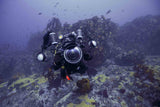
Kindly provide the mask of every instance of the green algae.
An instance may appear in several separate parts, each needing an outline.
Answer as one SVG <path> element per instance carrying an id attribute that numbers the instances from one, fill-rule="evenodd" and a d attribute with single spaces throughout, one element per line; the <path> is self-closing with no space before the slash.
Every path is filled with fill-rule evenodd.
<path id="1" fill-rule="evenodd" d="M 89 96 L 86 94 L 87 95 L 83 95 L 78 98 L 79 99 L 83 101 L 79 104 L 76 104 L 70 103 L 66 106 L 68 107 L 94 107 L 96 106 L 92 104 L 96 102 L 95 101 L 92 97 L 91 99 L 87 97 Z"/>
<path id="2" fill-rule="evenodd" d="M 0 84 L 0 88 L 1 88 L 5 87 L 8 83 L 9 82 L 5 82 Z"/>
<path id="3" fill-rule="evenodd" d="M 104 74 L 100 74 L 100 75 L 96 76 L 93 78 L 97 84 L 101 82 L 101 83 L 104 83 L 106 81 L 106 79 L 110 79 L 110 77 L 105 76 Z M 98 80 L 100 80 L 98 81 Z M 99 81 L 101 81 L 99 82 Z"/>
<path id="4" fill-rule="evenodd" d="M 44 77 L 41 77 L 37 78 L 38 82 L 36 83 L 41 84 L 47 82 L 47 79 Z"/>
<path id="5" fill-rule="evenodd" d="M 137 100 L 142 102 L 143 100 L 144 99 L 140 96 L 137 96 Z"/>
<path id="6" fill-rule="evenodd" d="M 119 90 L 120 89 L 124 88 L 124 86 L 123 82 L 120 82 L 120 85 L 118 85 Z"/>
<path id="7" fill-rule="evenodd" d="M 121 106 L 124 107 L 128 107 L 125 101 L 124 100 L 121 102 Z"/>
<path id="8" fill-rule="evenodd" d="M 11 84 L 8 88 L 8 89 L 13 88 L 17 85 L 21 85 L 18 87 L 22 88 L 28 86 L 32 84 L 36 84 L 34 83 L 37 82 L 37 84 L 41 84 L 46 82 L 47 81 L 44 77 L 40 77 L 36 78 L 36 74 L 34 74 L 30 76 L 25 78 L 20 78 Z M 39 86 L 37 85 L 35 85 L 35 88 Z"/>
<path id="9" fill-rule="evenodd" d="M 129 76 L 132 77 L 134 76 L 135 72 L 130 72 Z"/>
<path id="10" fill-rule="evenodd" d="M 19 84 L 23 84 L 19 87 L 21 88 L 25 87 L 29 85 L 34 82 L 35 82 L 35 78 L 34 80 L 35 75 L 32 75 L 26 78 L 21 78 L 12 83 L 8 88 L 10 89 L 11 87 L 15 87 L 15 85 Z"/>
<path id="11" fill-rule="evenodd" d="M 129 82 L 129 85 L 132 86 L 133 84 L 133 82 Z"/>
<path id="12" fill-rule="evenodd" d="M 54 106 L 57 107 L 58 104 L 62 103 L 67 100 L 68 97 L 70 97 L 71 93 L 69 93 L 66 95 L 57 102 Z M 67 107 L 68 107 L 68 106 L 67 105 Z M 69 105 L 69 107 L 70 107 L 70 106 Z"/>

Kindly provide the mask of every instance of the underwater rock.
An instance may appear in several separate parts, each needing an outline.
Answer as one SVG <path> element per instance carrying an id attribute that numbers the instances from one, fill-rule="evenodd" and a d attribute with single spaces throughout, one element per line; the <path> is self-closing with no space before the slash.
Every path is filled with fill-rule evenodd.
<path id="1" fill-rule="evenodd" d="M 152 37 L 150 37 L 150 39 L 148 40 L 150 40 L 148 44 L 148 47 L 146 47 L 150 50 L 148 50 L 148 54 L 153 55 L 160 55 L 160 46 L 159 48 L 160 44 L 160 36 L 159 38 L 160 32 L 160 27 L 158 27 L 158 29 L 157 27 L 153 33 Z"/>
<path id="2" fill-rule="evenodd" d="M 152 106 L 156 107 L 160 107 L 160 100 L 157 100 L 153 102 L 152 105 Z"/>
<path id="3" fill-rule="evenodd" d="M 152 63 L 152 68 L 151 66 L 147 67 L 147 66 L 141 65 L 140 69 L 138 68 L 130 69 L 132 67 L 128 66 L 111 65 L 104 67 L 104 66 L 96 70 L 98 71 L 96 75 L 92 77 L 90 81 L 86 76 L 82 76 L 80 80 L 80 75 L 73 80 L 75 81 L 65 81 L 61 84 L 59 79 L 55 80 L 55 84 L 51 83 L 52 87 L 48 90 L 49 81 L 42 76 L 36 74 L 28 76 L 21 76 L 17 79 L 10 82 L 9 80 L 1 84 L 0 85 L 0 106 L 3 107 L 28 106 L 32 107 L 37 106 L 49 107 L 54 105 L 55 106 L 65 106 L 69 107 L 76 106 L 91 106 L 96 107 L 108 105 L 111 107 L 114 106 L 129 106 L 129 107 L 141 105 L 142 106 L 146 106 L 150 107 L 154 106 L 158 106 L 160 98 L 159 83 L 158 78 L 151 82 L 147 76 L 143 81 L 143 77 L 147 75 L 148 70 L 146 69 L 150 69 L 154 70 L 154 75 L 159 75 L 158 72 L 160 68 L 159 66 L 153 64 L 160 64 L 160 59 L 159 61 L 155 60 L 151 57 L 147 57 L 144 61 L 148 64 Z M 134 77 L 137 69 L 143 72 L 141 69 L 145 69 L 147 72 L 140 74 L 139 77 Z M 56 77 L 59 77 L 58 72 Z M 160 58 L 160 57 L 156 57 L 156 59 Z M 55 87 L 57 83 L 58 87 Z"/>
<path id="4" fill-rule="evenodd" d="M 49 85 L 48 88 L 49 90 L 53 88 L 58 88 L 61 84 L 61 78 L 59 77 L 54 79 L 53 79 L 49 81 Z"/>
<path id="5" fill-rule="evenodd" d="M 147 66 L 145 65 L 139 64 L 134 66 L 134 70 L 136 70 L 136 74 L 135 72 L 134 76 L 139 78 L 144 81 L 144 80 L 148 80 L 152 82 L 155 81 L 154 74 L 155 71 Z"/>
<path id="6" fill-rule="evenodd" d="M 120 89 L 119 92 L 123 94 L 125 93 L 125 89 Z"/>
<path id="7" fill-rule="evenodd" d="M 144 56 L 144 55 L 136 50 L 130 50 L 130 51 L 119 54 L 115 57 L 115 63 L 122 66 L 130 66 L 138 64 L 141 64 L 145 61 L 143 61 L 145 57 Z"/>
<path id="8" fill-rule="evenodd" d="M 98 94 L 106 98 L 108 98 L 108 95 L 107 90 L 102 90 L 97 93 Z"/>
<path id="9" fill-rule="evenodd" d="M 88 67 L 87 71 L 86 71 L 89 77 L 95 76 L 97 74 L 97 70 L 95 69 L 96 68 Z"/>
<path id="10" fill-rule="evenodd" d="M 41 47 L 39 47 L 43 44 L 42 43 L 43 38 L 42 40 L 44 33 L 42 32 L 39 32 L 31 34 L 29 39 L 28 42 L 27 47 L 27 51 L 31 52 L 35 52 L 34 53 L 38 51 L 38 49 L 39 51 Z"/>
<path id="11" fill-rule="evenodd" d="M 160 87 L 159 89 L 160 78 L 159 74 L 160 68 L 160 56 L 144 56 L 139 49 L 133 50 L 128 48 L 136 44 L 131 44 L 131 43 L 135 43 L 130 38 L 132 34 L 128 35 L 130 31 L 126 31 L 124 28 L 124 32 L 128 32 L 122 40 L 120 41 L 122 44 L 117 45 L 115 39 L 117 35 L 113 33 L 116 32 L 116 26 L 110 20 L 103 17 L 93 17 L 93 18 L 80 21 L 72 25 L 66 24 L 61 28 L 58 20 L 47 26 L 52 29 L 56 26 L 59 26 L 55 31 L 57 34 L 64 33 L 68 33 L 73 30 L 75 31 L 79 28 L 85 31 L 83 35 L 89 40 L 89 36 L 97 41 L 98 45 L 97 52 L 93 52 L 96 57 L 90 64 L 90 62 L 86 63 L 92 65 L 90 71 L 96 71 L 94 72 L 90 72 L 92 77 L 91 76 L 90 81 L 86 75 L 80 76 L 81 75 L 75 76 L 74 81 L 64 81 L 66 82 L 62 83 L 60 78 L 52 78 L 52 76 L 50 80 L 41 76 L 42 72 L 47 70 L 50 65 L 50 63 L 45 64 L 45 63 L 42 64 L 36 61 L 35 56 L 35 52 L 41 47 L 38 47 L 42 44 L 38 41 L 40 45 L 36 45 L 36 41 L 32 49 L 36 49 L 34 54 L 27 53 L 23 53 L 20 55 L 0 55 L 0 69 L 2 77 L 7 79 L 1 81 L 4 82 L 0 84 L 0 107 L 18 107 L 16 106 L 25 107 L 50 107 L 55 105 L 61 107 L 65 106 L 69 107 L 80 106 L 80 107 L 89 106 L 97 107 L 101 106 L 118 107 L 122 106 L 127 107 L 125 106 L 131 107 L 142 106 L 146 107 L 159 106 L 160 96 Z M 136 30 L 139 30 L 139 21 L 135 21 L 133 28 L 138 28 L 132 32 L 140 37 L 138 40 L 143 40 L 143 36 L 141 39 L 141 33 L 136 33 Z M 157 30 L 157 25 L 158 21 L 157 18 L 149 17 L 149 21 Z M 129 42 L 131 45 L 124 47 L 123 42 Z M 152 47 L 156 50 L 159 45 L 158 42 L 154 42 L 157 43 Z M 35 40 L 41 40 L 42 35 L 41 33 L 41 37 L 37 39 L 33 39 L 31 43 Z M 35 71 L 38 75 L 32 75 Z M 94 69 L 93 66 L 96 67 L 101 66 L 101 67 Z M 159 40 L 157 35 L 155 39 Z M 16 73 L 21 71 L 21 74 Z M 80 81 L 79 78 L 84 78 Z M 144 29 L 144 36 L 146 31 Z M 77 89 L 76 93 L 73 92 Z M 57 77 L 61 77 L 58 74 Z M 160 33 L 155 33 L 156 35 Z M 152 43 L 155 41 L 153 39 Z M 143 24 L 140 25 L 143 27 Z M 56 19 L 52 20 L 56 21 Z M 12 79 L 8 78 L 12 77 Z M 124 65 L 126 66 L 119 66 Z M 132 65 L 134 66 L 127 66 Z M 130 68 L 135 67 L 132 69 Z"/>
<path id="12" fill-rule="evenodd" d="M 126 50 L 129 50 L 136 49 L 141 52 L 143 52 L 148 55 L 160 55 L 160 48 L 158 47 L 160 44 L 159 39 L 160 41 L 159 33 L 160 35 L 160 17 L 159 15 L 155 16 L 147 15 L 148 16 L 144 16 L 137 18 L 130 22 L 123 25 L 124 26 L 119 27 L 119 30 L 118 30 L 115 38 L 117 46 L 119 46 Z"/>
<path id="13" fill-rule="evenodd" d="M 110 57 L 111 55 L 110 50 L 110 46 L 108 44 L 109 41 L 112 42 L 113 36 L 117 30 L 117 25 L 111 21 L 104 18 L 103 16 L 99 17 L 95 16 L 96 17 L 92 17 L 92 18 L 79 21 L 78 22 L 73 24 L 71 28 L 72 31 L 75 31 L 80 28 L 82 30 L 82 34 L 84 37 L 85 42 L 85 46 L 89 45 L 88 44 L 88 41 L 93 40 L 91 39 L 96 40 L 97 44 L 98 45 L 96 49 L 92 51 L 93 55 L 93 59 L 92 60 L 87 62 L 88 65 L 96 67 L 96 66 L 100 66 L 103 62 L 104 64 L 105 59 Z"/>
<path id="14" fill-rule="evenodd" d="M 42 88 L 39 92 L 39 95 L 41 95 L 45 92 L 44 91 Z"/>
<path id="15" fill-rule="evenodd" d="M 57 18 L 53 17 L 47 25 L 46 30 L 48 30 L 48 29 L 52 31 L 53 32 L 57 33 L 61 31 L 62 27 L 60 20 Z"/>

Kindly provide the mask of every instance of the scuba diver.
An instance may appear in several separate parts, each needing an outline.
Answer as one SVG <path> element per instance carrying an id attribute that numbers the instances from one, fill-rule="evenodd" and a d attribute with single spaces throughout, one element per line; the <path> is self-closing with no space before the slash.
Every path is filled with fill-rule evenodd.
<path id="1" fill-rule="evenodd" d="M 85 43 L 84 43 L 81 29 L 77 29 L 77 34 L 74 32 L 69 33 L 64 35 L 60 35 L 59 34 L 58 39 L 56 42 L 56 37 L 54 32 L 49 31 L 44 35 L 43 39 L 42 52 L 41 52 L 37 55 L 37 59 L 42 62 L 46 60 L 47 56 L 46 54 L 45 56 L 45 51 L 46 51 L 48 47 L 52 47 L 52 52 L 54 56 L 53 61 L 53 63 L 50 68 L 51 69 L 57 70 L 60 69 L 61 78 L 64 79 L 73 80 L 71 76 L 69 75 L 76 73 L 84 74 L 87 69 L 87 67 L 84 63 L 84 59 L 85 60 L 87 61 L 92 59 L 92 49 L 94 49 L 97 45 L 96 41 L 92 40 L 90 40 L 85 46 Z"/>

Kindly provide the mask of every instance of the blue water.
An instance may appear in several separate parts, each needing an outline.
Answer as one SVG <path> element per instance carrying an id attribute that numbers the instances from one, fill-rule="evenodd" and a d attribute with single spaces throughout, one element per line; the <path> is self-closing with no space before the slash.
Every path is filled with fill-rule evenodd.
<path id="1" fill-rule="evenodd" d="M 1 0 L 0 3 L 0 33 L 1 35 L 0 44 L 11 44 L 13 48 L 17 48 L 24 49 L 29 38 L 31 34 L 39 31 L 43 31 L 46 26 L 48 22 L 52 17 L 56 17 L 59 18 L 62 23 L 68 22 L 68 23 L 72 24 L 78 21 L 79 20 L 81 20 L 95 16 L 99 16 L 103 15 L 107 18 L 111 18 L 111 20 L 121 25 L 136 18 L 136 17 L 143 16 L 150 14 L 151 15 L 155 15 L 160 14 L 160 1 L 158 0 L 120 0 L 116 1 L 110 0 L 94 0 L 94 2 L 91 0 L 37 0 L 13 0 Z M 112 12 L 107 15 L 106 14 L 106 13 L 109 9 Z"/>

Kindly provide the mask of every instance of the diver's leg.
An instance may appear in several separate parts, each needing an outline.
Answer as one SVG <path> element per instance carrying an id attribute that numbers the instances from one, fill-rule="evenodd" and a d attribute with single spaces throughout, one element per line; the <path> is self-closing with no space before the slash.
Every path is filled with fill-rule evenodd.
<path id="1" fill-rule="evenodd" d="M 51 66 L 51 69 L 58 70 L 61 66 L 60 65 L 56 65 L 54 62 Z"/>
<path id="2" fill-rule="evenodd" d="M 85 72 L 88 68 L 86 66 L 82 61 L 80 64 L 80 68 L 78 72 L 81 74 L 85 73 Z"/>
<path id="3" fill-rule="evenodd" d="M 66 79 L 66 74 L 65 69 L 61 68 L 61 77 L 62 79 Z"/>
<path id="4" fill-rule="evenodd" d="M 69 73 L 68 75 L 67 69 L 64 69 L 62 65 L 61 70 L 61 77 L 62 79 L 73 80 L 73 79 L 70 75 Z"/>

